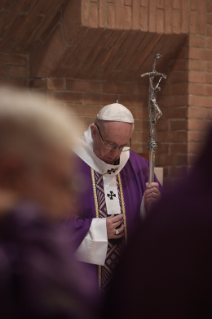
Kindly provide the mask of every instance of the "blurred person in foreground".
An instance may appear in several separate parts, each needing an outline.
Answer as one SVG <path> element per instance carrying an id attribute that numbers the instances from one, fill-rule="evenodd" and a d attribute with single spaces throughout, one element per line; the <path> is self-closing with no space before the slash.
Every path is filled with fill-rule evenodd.
<path id="1" fill-rule="evenodd" d="M 65 230 L 56 221 L 69 215 L 72 209 L 72 177 L 74 166 L 72 155 L 70 151 L 75 141 L 76 127 L 69 113 L 62 112 L 56 103 L 47 103 L 44 97 L 25 92 L 6 89 L 0 89 L 0 315 L 1 319 L 12 318 L 28 319 L 39 318 L 94 318 L 90 304 L 92 292 L 89 285 L 79 271 L 79 265 L 75 263 L 71 254 L 70 235 L 66 236 Z"/>
<path id="2" fill-rule="evenodd" d="M 102 318 L 119 319 L 119 318 L 166 319 L 212 319 L 212 186 L 211 182 L 212 170 L 212 128 L 207 143 L 202 154 L 186 180 L 177 185 L 173 191 L 165 196 L 156 206 L 143 223 L 127 250 L 116 274 L 110 290 L 107 296 Z"/>

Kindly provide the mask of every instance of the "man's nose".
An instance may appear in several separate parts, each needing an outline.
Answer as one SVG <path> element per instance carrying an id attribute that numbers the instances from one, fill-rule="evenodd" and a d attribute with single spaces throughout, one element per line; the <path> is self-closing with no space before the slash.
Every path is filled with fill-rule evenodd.
<path id="1" fill-rule="evenodd" d="M 118 147 L 116 148 L 111 149 L 111 154 L 112 152 L 113 156 L 115 155 L 119 155 L 121 152 Z"/>

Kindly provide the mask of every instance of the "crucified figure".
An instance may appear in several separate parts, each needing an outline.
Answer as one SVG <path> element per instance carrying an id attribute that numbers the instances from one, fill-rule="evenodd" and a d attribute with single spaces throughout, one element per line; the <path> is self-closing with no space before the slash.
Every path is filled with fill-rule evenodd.
<path id="1" fill-rule="evenodd" d="M 153 63 L 152 71 L 147 73 L 142 74 L 141 77 L 149 76 L 149 108 L 150 130 L 150 140 L 148 143 L 148 148 L 150 153 L 149 164 L 150 162 L 149 169 L 149 183 L 153 182 L 154 178 L 154 169 L 155 157 L 155 153 L 157 146 L 157 144 L 155 140 L 155 127 L 157 120 L 161 117 L 162 113 L 158 105 L 156 98 L 156 93 L 160 91 L 161 89 L 159 86 L 162 79 L 162 78 L 166 79 L 167 77 L 164 73 L 159 73 L 155 70 L 157 61 L 161 56 L 160 54 L 156 54 Z M 154 88 L 154 79 L 156 76 L 160 78 Z"/>

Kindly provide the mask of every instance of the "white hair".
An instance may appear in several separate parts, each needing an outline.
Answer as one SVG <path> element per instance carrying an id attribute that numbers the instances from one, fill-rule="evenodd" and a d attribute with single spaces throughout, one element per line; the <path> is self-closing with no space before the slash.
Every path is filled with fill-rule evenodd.
<path id="1" fill-rule="evenodd" d="M 0 88 L 0 155 L 7 152 L 17 153 L 22 156 L 34 156 L 41 149 L 41 145 L 60 148 L 69 151 L 74 144 L 77 133 L 77 127 L 76 120 L 72 119 L 71 111 L 63 109 L 54 101 L 48 102 L 46 97 L 42 95 L 20 90 L 5 88 Z"/>

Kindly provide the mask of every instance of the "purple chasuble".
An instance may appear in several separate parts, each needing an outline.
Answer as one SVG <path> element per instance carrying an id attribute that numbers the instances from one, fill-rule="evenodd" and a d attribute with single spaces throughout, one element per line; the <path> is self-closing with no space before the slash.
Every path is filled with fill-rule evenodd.
<path id="1" fill-rule="evenodd" d="M 149 169 L 149 165 L 148 161 L 134 152 L 130 150 L 130 157 L 126 164 L 117 176 L 119 199 L 120 204 L 125 226 L 125 233 L 124 238 L 120 240 L 118 239 L 109 240 L 107 255 L 104 267 L 92 264 L 87 264 L 90 274 L 99 286 L 101 291 L 107 286 L 111 278 L 111 276 L 116 265 L 124 245 L 128 242 L 141 220 L 140 213 L 140 209 L 143 195 L 146 189 L 146 182 L 148 182 Z M 79 246 L 89 230 L 92 218 L 103 218 L 107 216 L 107 212 L 105 202 L 103 182 L 102 175 L 97 173 L 86 164 L 82 159 L 78 158 L 78 163 L 79 171 L 83 174 L 84 184 L 87 186 L 85 191 L 81 193 L 79 201 L 79 214 L 67 222 L 67 227 L 70 227 L 73 232 L 75 243 Z M 161 193 L 164 191 L 160 184 L 159 188 Z M 156 176 L 154 181 L 158 182 Z M 114 254 L 111 253 L 114 249 Z"/>

